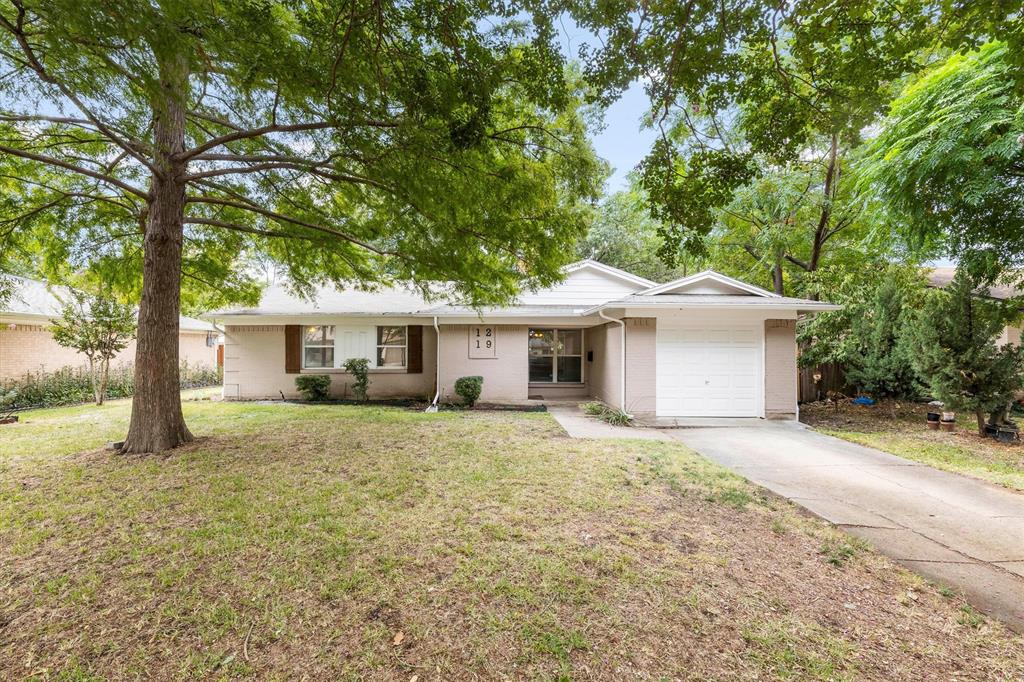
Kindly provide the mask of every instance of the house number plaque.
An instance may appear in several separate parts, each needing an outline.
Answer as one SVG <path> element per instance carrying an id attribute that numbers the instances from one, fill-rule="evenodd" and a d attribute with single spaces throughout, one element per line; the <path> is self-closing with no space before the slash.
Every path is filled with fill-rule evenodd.
<path id="1" fill-rule="evenodd" d="M 496 358 L 496 329 L 492 326 L 471 326 L 469 329 L 469 358 Z"/>

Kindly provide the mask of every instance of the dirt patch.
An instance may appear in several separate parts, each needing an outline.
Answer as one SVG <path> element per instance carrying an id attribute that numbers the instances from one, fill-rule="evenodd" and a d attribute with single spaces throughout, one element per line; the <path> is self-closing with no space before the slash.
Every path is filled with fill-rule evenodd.
<path id="1" fill-rule="evenodd" d="M 954 432 L 927 429 L 926 414 L 936 409 L 925 404 L 889 401 L 870 406 L 855 405 L 848 401 L 836 403 L 810 403 L 801 406 L 800 419 L 818 430 L 947 470 L 984 479 L 1016 490 L 1024 490 L 1024 445 L 1020 442 L 1004 443 L 978 436 L 973 415 L 960 415 Z"/>

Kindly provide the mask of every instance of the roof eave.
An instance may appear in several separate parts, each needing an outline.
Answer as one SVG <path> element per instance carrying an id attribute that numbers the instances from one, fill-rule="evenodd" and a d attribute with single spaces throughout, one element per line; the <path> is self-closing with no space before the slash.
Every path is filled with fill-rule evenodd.
<path id="1" fill-rule="evenodd" d="M 798 304 L 777 302 L 772 299 L 761 299 L 761 302 L 743 303 L 725 303 L 671 302 L 660 303 L 650 302 L 634 302 L 612 301 L 583 311 L 583 315 L 596 314 L 599 310 L 616 309 L 701 309 L 724 310 L 748 310 L 769 309 L 794 310 L 799 313 L 808 312 L 822 312 L 838 310 L 843 307 L 836 304 L 809 302 Z"/>

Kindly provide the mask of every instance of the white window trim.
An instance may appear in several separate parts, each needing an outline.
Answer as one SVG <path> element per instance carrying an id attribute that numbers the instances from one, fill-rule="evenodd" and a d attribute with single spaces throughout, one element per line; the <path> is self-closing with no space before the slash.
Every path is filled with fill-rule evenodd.
<path id="1" fill-rule="evenodd" d="M 545 385 L 561 384 L 568 385 L 582 385 L 586 383 L 586 371 L 585 328 L 528 327 L 528 339 L 530 331 L 553 331 L 554 344 L 551 355 L 535 356 L 539 357 L 552 357 L 552 381 L 536 381 L 528 379 L 528 384 Z M 558 357 L 580 357 L 580 381 L 558 382 Z M 557 352 L 559 332 L 567 332 L 570 331 L 580 331 L 580 354 L 561 354 Z M 530 356 L 528 350 L 528 362 Z"/>
<path id="2" fill-rule="evenodd" d="M 375 353 L 371 361 L 376 368 L 393 370 L 408 369 L 409 352 L 408 347 L 408 325 L 376 325 L 374 329 Z M 380 344 L 376 342 L 380 335 L 380 329 L 383 327 L 399 327 L 403 329 L 405 342 L 404 344 Z M 404 360 L 402 366 L 385 366 L 378 363 L 380 356 L 380 350 L 387 348 L 401 348 L 405 350 L 403 356 Z"/>
<path id="3" fill-rule="evenodd" d="M 337 326 L 332 324 L 321 324 L 319 325 L 302 325 L 301 364 L 302 369 L 317 370 L 321 370 L 336 369 L 338 360 L 338 350 L 337 346 L 338 342 Z M 331 366 L 323 366 L 309 367 L 306 363 L 306 354 L 305 352 L 307 348 L 333 348 L 333 358 Z M 328 327 L 333 328 L 333 337 L 330 344 L 308 344 L 306 337 L 306 330 L 312 327 Z"/>

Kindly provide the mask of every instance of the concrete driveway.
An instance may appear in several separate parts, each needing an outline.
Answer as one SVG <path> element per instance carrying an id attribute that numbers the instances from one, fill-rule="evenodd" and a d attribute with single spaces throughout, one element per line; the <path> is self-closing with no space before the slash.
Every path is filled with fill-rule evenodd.
<path id="1" fill-rule="evenodd" d="M 853 535 L 865 539 L 883 553 L 921 575 L 963 591 L 973 605 L 1024 632 L 1024 496 L 988 484 L 814 432 L 796 423 L 746 420 L 724 420 L 718 424 L 662 431 L 712 460 L 802 506 Z"/>

